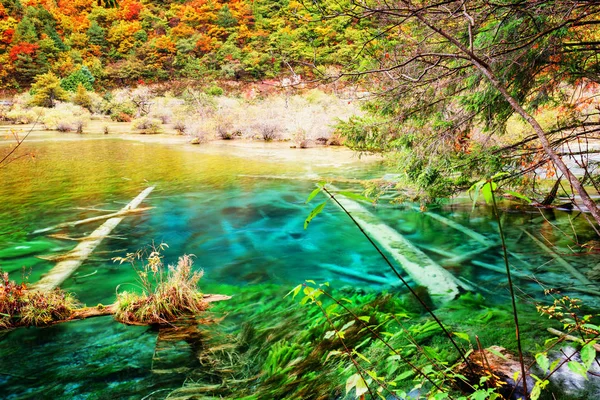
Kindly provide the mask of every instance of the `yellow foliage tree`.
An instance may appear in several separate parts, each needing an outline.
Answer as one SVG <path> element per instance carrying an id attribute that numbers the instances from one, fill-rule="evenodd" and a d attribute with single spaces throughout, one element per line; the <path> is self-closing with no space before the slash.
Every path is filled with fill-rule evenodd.
<path id="1" fill-rule="evenodd" d="M 60 79 L 51 72 L 37 76 L 34 83 L 31 88 L 33 95 L 32 104 L 35 105 L 45 107 L 53 107 L 56 100 L 63 101 L 68 100 L 68 94 L 60 85 Z"/>
<path id="2" fill-rule="evenodd" d="M 84 84 L 79 83 L 75 94 L 73 98 L 73 103 L 89 110 L 91 108 L 92 102 L 91 98 L 88 92 L 84 86 L 82 85 Z"/>

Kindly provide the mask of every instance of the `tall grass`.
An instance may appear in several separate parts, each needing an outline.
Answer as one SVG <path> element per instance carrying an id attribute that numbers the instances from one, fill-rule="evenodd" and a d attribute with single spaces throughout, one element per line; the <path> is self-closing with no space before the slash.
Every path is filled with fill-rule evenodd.
<path id="1" fill-rule="evenodd" d="M 75 298 L 70 294 L 58 289 L 46 293 L 30 290 L 25 283 L 17 283 L 9 279 L 8 272 L 0 272 L 0 329 L 8 329 L 21 326 L 41 326 L 48 325 L 54 322 L 65 320 L 70 318 L 77 304 Z"/>
<path id="2" fill-rule="evenodd" d="M 147 257 L 141 252 L 129 254 L 124 258 L 117 258 L 116 261 L 126 261 L 131 262 L 137 272 L 141 286 L 141 293 L 129 291 L 117 292 L 115 319 L 121 322 L 129 324 L 158 324 L 171 322 L 185 315 L 197 315 L 209 307 L 198 287 L 199 280 L 203 275 L 203 271 L 192 271 L 193 262 L 190 255 L 181 256 L 175 266 L 164 266 L 160 252 L 166 245 L 162 244 L 157 248 L 154 246 Z M 138 260 L 142 260 L 141 268 L 136 265 Z"/>

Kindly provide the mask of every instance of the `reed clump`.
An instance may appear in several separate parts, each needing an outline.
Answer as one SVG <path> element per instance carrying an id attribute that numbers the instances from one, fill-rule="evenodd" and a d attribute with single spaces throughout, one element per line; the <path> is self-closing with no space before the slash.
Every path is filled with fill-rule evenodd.
<path id="1" fill-rule="evenodd" d="M 121 322 L 129 324 L 159 324 L 171 322 L 185 315 L 198 315 L 209 307 L 197 285 L 204 272 L 192 270 L 193 262 L 191 256 L 187 255 L 181 256 L 175 266 L 164 266 L 159 250 L 165 245 L 161 245 L 158 249 L 154 248 L 140 268 L 135 268 L 135 261 L 144 258 L 140 253 L 129 254 L 124 258 L 116 258 L 120 261 L 131 261 L 138 274 L 142 289 L 142 293 L 131 291 L 118 292 L 115 311 L 115 319 Z"/>
<path id="2" fill-rule="evenodd" d="M 23 326 L 43 326 L 51 324 L 58 321 L 68 320 L 72 315 L 77 305 L 75 298 L 70 294 L 58 289 L 48 292 L 41 292 L 29 289 L 25 283 L 17 283 L 9 279 L 8 272 L 0 272 L 0 329 L 8 329 Z"/>

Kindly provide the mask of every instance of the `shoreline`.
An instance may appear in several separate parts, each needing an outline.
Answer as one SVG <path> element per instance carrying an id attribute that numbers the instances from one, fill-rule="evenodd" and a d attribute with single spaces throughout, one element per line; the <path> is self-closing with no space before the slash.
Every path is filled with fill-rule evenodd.
<path id="1" fill-rule="evenodd" d="M 61 142 L 72 142 L 102 140 L 119 140 L 150 144 L 164 145 L 182 150 L 205 154 L 225 155 L 243 158 L 249 158 L 260 157 L 263 161 L 286 162 L 317 163 L 321 165 L 345 165 L 359 162 L 369 164 L 383 161 L 383 156 L 375 154 L 361 154 L 344 146 L 313 145 L 307 148 L 300 148 L 294 147 L 294 141 L 267 141 L 239 138 L 229 140 L 217 139 L 211 140 L 201 144 L 191 144 L 191 136 L 177 134 L 174 129 L 167 129 L 164 133 L 154 134 L 132 133 L 131 123 L 123 122 L 110 122 L 115 133 L 103 134 L 102 127 L 106 122 L 94 120 L 83 134 L 68 132 L 64 133 L 42 129 L 35 129 L 35 124 L 15 125 L 0 125 L 0 146 L 7 146 L 15 143 L 15 138 L 9 134 L 17 130 L 21 139 L 31 130 L 30 134 L 23 142 L 23 152 L 27 144 Z"/>

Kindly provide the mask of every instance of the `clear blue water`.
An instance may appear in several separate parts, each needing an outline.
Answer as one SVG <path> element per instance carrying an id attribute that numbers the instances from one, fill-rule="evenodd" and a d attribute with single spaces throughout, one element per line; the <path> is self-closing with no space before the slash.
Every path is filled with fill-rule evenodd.
<path id="1" fill-rule="evenodd" d="M 33 283 L 55 264 L 36 257 L 42 255 L 55 255 L 72 249 L 77 243 L 28 234 L 32 231 L 66 221 L 78 220 L 120 208 L 151 183 L 157 187 L 143 204 L 154 208 L 140 215 L 127 217 L 63 286 L 88 305 L 114 302 L 116 286 L 136 285 L 136 276 L 130 266 L 110 260 L 153 243 L 167 242 L 166 262 L 174 263 L 180 254 L 195 254 L 195 265 L 206 272 L 201 284 L 205 293 L 226 283 L 242 291 L 260 283 L 272 283 L 290 288 L 307 279 L 332 282 L 338 286 L 366 286 L 357 278 L 332 272 L 332 268 L 347 268 L 385 278 L 389 272 L 378 254 L 338 208 L 330 203 L 306 231 L 302 228 L 304 220 L 318 199 L 308 206 L 303 202 L 314 187 L 314 176 L 356 178 L 378 177 L 384 171 L 379 163 L 348 159 L 337 149 L 311 151 L 295 150 L 293 162 L 286 162 L 275 149 L 263 148 L 245 155 L 240 149 L 209 148 L 190 151 L 186 148 L 112 140 L 86 140 L 29 144 L 37 159 L 20 161 L 0 171 L 0 267 L 19 281 L 23 269 Z M 114 322 L 109 316 L 40 329 L 20 329 L 0 335 L 0 397 L 9 399 L 68 398 L 141 398 L 150 393 L 180 386 L 183 378 L 164 377 L 151 373 L 157 333 L 149 327 L 128 327 Z M 475 249 L 479 245 L 453 229 L 407 207 L 382 205 L 371 211 L 417 244 L 459 254 Z M 547 263 L 546 255 L 523 238 L 518 228 L 524 226 L 545 226 L 538 213 L 507 212 L 508 238 L 514 248 L 536 266 Z M 435 211 L 497 241 L 497 227 L 485 208 L 472 213 L 469 204 L 458 202 Z M 449 266 L 450 270 L 503 300 L 507 288 L 498 275 L 469 264 Z M 498 247 L 478 257 L 480 261 L 501 266 Z M 72 236 L 84 236 L 97 228 L 96 223 L 62 231 Z M 598 260 L 590 255 L 569 259 L 582 269 Z M 522 289 L 534 295 L 541 293 L 540 285 L 522 282 Z M 569 225 L 569 215 L 553 215 L 560 224 Z M 389 285 L 372 283 L 367 290 L 387 290 Z M 547 234 L 557 243 L 565 238 L 551 229 Z M 560 275 L 561 271 L 552 265 L 543 273 Z M 444 259 L 439 254 L 427 253 L 438 262 Z"/>

